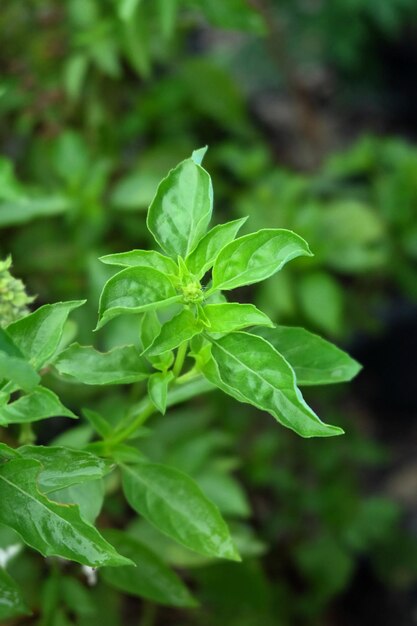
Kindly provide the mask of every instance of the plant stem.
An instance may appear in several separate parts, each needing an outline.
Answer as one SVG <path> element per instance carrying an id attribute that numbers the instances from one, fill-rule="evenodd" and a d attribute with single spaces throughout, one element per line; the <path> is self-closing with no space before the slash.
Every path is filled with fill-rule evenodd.
<path id="1" fill-rule="evenodd" d="M 36 437 L 31 423 L 25 423 L 20 425 L 19 442 L 20 445 L 32 445 L 36 441 Z"/>
<path id="2" fill-rule="evenodd" d="M 108 442 L 112 445 L 115 445 L 121 443 L 127 439 L 156 411 L 155 407 L 151 401 L 149 400 L 133 421 L 128 426 L 123 429 L 112 438 L 110 438 Z"/>
<path id="3" fill-rule="evenodd" d="M 175 378 L 178 378 L 181 372 L 185 359 L 187 353 L 188 345 L 188 341 L 186 341 L 178 347 L 176 359 L 172 370 Z"/>

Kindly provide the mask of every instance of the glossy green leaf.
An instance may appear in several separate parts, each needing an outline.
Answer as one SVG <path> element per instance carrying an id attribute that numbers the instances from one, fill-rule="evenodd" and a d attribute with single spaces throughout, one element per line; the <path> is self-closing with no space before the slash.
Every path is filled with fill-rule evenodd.
<path id="1" fill-rule="evenodd" d="M 293 430 L 303 437 L 343 435 L 343 430 L 335 426 L 324 424 L 305 402 L 297 386 L 294 372 L 286 360 L 266 341 L 260 337 L 245 332 L 232 332 L 218 340 L 212 339 L 212 356 L 217 366 L 219 375 L 223 384 L 222 389 L 239 400 L 249 403 L 270 413 L 283 425 Z"/>
<path id="2" fill-rule="evenodd" d="M 146 379 L 149 374 L 149 366 L 145 358 L 141 356 L 139 350 L 134 346 L 123 346 L 104 353 L 97 351 L 92 346 L 81 346 L 76 342 L 62 352 L 54 364 L 60 374 L 68 375 L 85 384 L 100 385 L 131 383 Z"/>
<path id="3" fill-rule="evenodd" d="M 175 169 L 171 170 L 166 178 L 160 183 L 155 196 L 149 208 L 147 222 L 148 228 L 157 242 L 165 252 L 175 258 L 179 255 L 184 258 L 194 249 L 198 242 L 205 233 L 211 218 L 212 208 L 212 189 L 210 175 L 190 158 L 179 164 Z"/>
<path id="4" fill-rule="evenodd" d="M 335 345 L 320 337 L 302 328 L 279 326 L 272 329 L 256 329 L 256 334 L 267 340 L 277 351 L 281 353 L 294 369 L 298 385 L 322 385 L 349 381 L 357 375 L 361 368 L 360 364 Z"/>
<path id="5" fill-rule="evenodd" d="M 79 511 L 80 517 L 89 524 L 94 524 L 103 507 L 105 493 L 103 480 L 96 480 L 83 483 L 74 484 L 50 493 L 48 497 L 52 500 L 61 504 L 70 505 L 76 505 Z"/>
<path id="6" fill-rule="evenodd" d="M 249 285 L 264 280 L 278 271 L 288 262 L 297 257 L 304 255 L 311 255 L 308 245 L 302 238 L 291 231 L 283 229 L 264 229 L 255 233 L 249 234 L 234 240 L 222 249 L 215 261 L 213 269 L 213 289 L 228 290 L 244 285 Z"/>
<path id="7" fill-rule="evenodd" d="M 24 359 L 16 356 L 12 356 L 0 350 L 0 380 L 12 381 L 17 387 L 26 391 L 30 391 L 40 383 L 40 378 L 35 369 Z"/>
<path id="8" fill-rule="evenodd" d="M 240 560 L 230 536 L 229 531 L 216 506 L 206 498 L 197 485 L 189 476 L 171 467 L 152 463 L 144 462 L 132 467 L 124 466 L 122 471 L 124 492 L 128 501 L 132 508 L 154 525 L 162 532 L 194 551 L 204 555 L 235 560 Z"/>
<path id="9" fill-rule="evenodd" d="M 123 270 L 108 280 L 104 287 L 100 298 L 99 311 L 99 320 L 97 328 L 101 327 L 111 319 L 122 314 L 134 314 L 150 310 L 154 310 L 168 305 L 181 299 L 171 282 L 164 274 L 152 268 L 146 267 L 131 267 Z"/>
<path id="10" fill-rule="evenodd" d="M 78 301 L 62 302 L 44 305 L 31 314 L 15 322 L 8 326 L 7 332 L 26 358 L 28 358 L 35 369 L 39 369 L 51 360 L 55 353 L 59 345 L 69 313 L 84 304 L 86 300 Z"/>
<path id="11" fill-rule="evenodd" d="M 126 252 L 111 254 L 100 257 L 100 261 L 106 264 L 127 267 L 151 267 L 165 274 L 177 275 L 178 269 L 174 261 L 169 257 L 167 257 L 156 251 L 150 250 L 133 250 Z"/>
<path id="12" fill-rule="evenodd" d="M 213 264 L 221 249 L 234 240 L 238 232 L 248 218 L 243 218 L 218 225 L 213 228 L 202 238 L 193 252 L 187 258 L 186 263 L 190 272 L 201 279 L 207 271 Z"/>
<path id="13" fill-rule="evenodd" d="M 170 350 L 174 349 L 184 342 L 190 339 L 201 331 L 203 327 L 202 323 L 194 317 L 193 313 L 187 309 L 183 309 L 181 312 L 163 325 L 159 334 L 148 349 L 145 352 L 146 356 L 155 356 Z"/>
<path id="14" fill-rule="evenodd" d="M 14 529 L 27 544 L 45 556 L 57 556 L 94 567 L 109 565 L 113 566 L 130 564 L 128 560 L 118 554 L 112 546 L 106 542 L 94 527 L 82 520 L 77 507 L 63 506 L 50 500 L 39 492 L 37 485 L 38 476 L 41 470 L 41 464 L 37 461 L 29 459 L 14 459 L 0 466 L 0 500 L 3 504 L 0 508 L 0 522 Z"/>
<path id="15" fill-rule="evenodd" d="M 120 531 L 110 530 L 105 533 L 106 538 L 123 554 L 136 564 L 137 568 L 126 567 L 114 569 L 108 568 L 101 569 L 100 576 L 111 586 L 123 592 L 134 596 L 143 597 L 163 605 L 181 607 L 193 607 L 197 604 L 179 577 L 156 555 L 147 547 L 136 539 Z"/>
<path id="16" fill-rule="evenodd" d="M 46 495 L 52 492 L 77 484 L 99 479 L 109 472 L 111 468 L 111 462 L 100 458 L 89 452 L 75 449 L 57 446 L 36 446 L 28 445 L 18 449 L 19 455 L 40 462 L 42 466 L 38 483 L 40 491 Z"/>
<path id="17" fill-rule="evenodd" d="M 28 423 L 37 421 L 48 418 L 60 416 L 72 418 L 78 418 L 75 414 L 63 405 L 56 394 L 45 387 L 39 386 L 35 390 L 7 405 L 0 407 L 0 424 L 9 424 Z"/>
<path id="18" fill-rule="evenodd" d="M 269 326 L 273 326 L 273 322 L 261 311 L 251 304 L 229 303 L 222 303 L 218 304 L 209 304 L 203 309 L 209 324 L 207 332 L 211 333 L 225 333 L 251 326 L 264 325 Z"/>
<path id="19" fill-rule="evenodd" d="M 30 613 L 24 602 L 21 591 L 13 579 L 9 575 L 7 572 L 0 567 L 0 620 L 5 620 Z"/>
<path id="20" fill-rule="evenodd" d="M 163 414 L 165 414 L 167 403 L 168 386 L 173 377 L 173 373 L 171 372 L 157 373 L 153 374 L 148 380 L 148 393 L 151 400 L 157 410 Z"/>

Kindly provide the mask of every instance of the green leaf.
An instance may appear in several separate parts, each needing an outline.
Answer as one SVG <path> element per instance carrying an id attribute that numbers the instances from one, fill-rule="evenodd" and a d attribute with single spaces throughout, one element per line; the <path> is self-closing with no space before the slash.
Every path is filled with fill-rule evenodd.
<path id="1" fill-rule="evenodd" d="M 345 304 L 345 293 L 340 283 L 332 276 L 328 273 L 322 272 L 315 272 L 313 273 L 308 273 L 300 277 L 296 284 L 297 291 L 301 310 L 309 321 L 317 328 L 321 331 L 336 336 L 342 334 L 343 324 L 343 312 Z"/>
<path id="2" fill-rule="evenodd" d="M 179 255 L 185 258 L 195 247 L 205 233 L 211 218 L 212 208 L 212 192 L 211 179 L 207 172 L 190 158 L 182 162 L 174 169 L 170 171 L 168 175 L 159 185 L 155 196 L 149 208 L 147 222 L 148 228 L 157 242 L 165 252 L 175 258 Z"/>
<path id="3" fill-rule="evenodd" d="M 307 243 L 300 237 L 291 231 L 283 229 L 264 229 L 257 232 L 241 237 L 225 246 L 221 251 L 215 261 L 213 269 L 213 289 L 229 290 L 241 286 L 255 283 L 264 280 L 278 271 L 290 260 L 303 255 L 312 255 Z"/>
<path id="4" fill-rule="evenodd" d="M 141 0 L 121 0 L 120 5 L 118 9 L 119 18 L 125 21 L 129 21 L 133 16 Z"/>
<path id="5" fill-rule="evenodd" d="M 61 504 L 70 505 L 76 505 L 80 515 L 83 520 L 90 524 L 94 524 L 103 507 L 105 493 L 103 480 L 95 480 L 84 483 L 75 484 L 50 493 L 48 497 L 52 500 Z"/>
<path id="6" fill-rule="evenodd" d="M 182 607 L 195 607 L 197 603 L 178 576 L 166 566 L 164 562 L 142 543 L 122 532 L 114 530 L 110 530 L 105 533 L 106 538 L 114 544 L 118 550 L 130 559 L 136 564 L 137 568 L 126 567 L 116 569 L 104 568 L 100 574 L 105 581 L 113 587 L 123 592 L 134 596 L 143 597 L 163 605 Z"/>
<path id="7" fill-rule="evenodd" d="M 22 358 L 23 356 L 22 352 L 18 348 L 4 329 L 0 327 L 0 351 L 4 352 L 10 356 L 18 357 Z"/>
<path id="8" fill-rule="evenodd" d="M 47 363 L 51 361 L 60 343 L 66 321 L 70 312 L 74 309 L 80 307 L 86 300 L 78 301 L 62 302 L 44 305 L 31 314 L 13 323 L 7 327 L 7 332 L 26 358 L 28 358 L 35 369 L 39 369 Z"/>
<path id="9" fill-rule="evenodd" d="M 233 544 L 227 527 L 216 506 L 206 498 L 194 481 L 185 474 L 173 468 L 163 465 L 143 462 L 133 467 L 122 466 L 124 494 L 132 508 L 154 525 L 162 532 L 194 551 L 204 555 L 235 560 L 239 560 L 239 556 Z"/>
<path id="10" fill-rule="evenodd" d="M 63 405 L 57 395 L 53 392 L 45 387 L 39 386 L 32 392 L 24 396 L 5 406 L 0 406 L 0 424 L 9 424 L 28 423 L 37 421 L 48 418 L 60 416 L 78 419 L 77 416 Z"/>
<path id="11" fill-rule="evenodd" d="M 30 614 L 30 612 L 26 606 L 20 590 L 14 580 L 0 567 L 0 620 L 7 620 L 20 615 Z"/>
<path id="12" fill-rule="evenodd" d="M 162 326 L 155 311 L 150 311 L 142 315 L 140 330 L 140 338 L 143 349 L 146 350 L 160 333 Z M 145 356 L 156 370 L 166 371 L 171 367 L 174 361 L 174 352 L 169 351 L 160 354 L 156 357 L 152 357 L 148 355 Z"/>
<path id="13" fill-rule="evenodd" d="M 0 456 L 9 459 L 9 458 L 13 458 L 19 455 L 16 449 L 9 447 L 7 444 L 0 442 Z"/>
<path id="14" fill-rule="evenodd" d="M 48 217 L 58 215 L 69 211 L 73 205 L 71 199 L 59 195 L 53 196 L 44 197 L 30 198 L 22 197 L 0 203 L 0 228 L 24 224 L 40 217 Z"/>
<path id="15" fill-rule="evenodd" d="M 177 275 L 178 269 L 175 263 L 171 258 L 167 257 L 156 251 L 150 250 L 131 250 L 133 251 L 111 254 L 100 257 L 100 261 L 106 264 L 118 266 L 131 267 L 150 267 L 159 271 L 165 274 Z"/>
<path id="16" fill-rule="evenodd" d="M 104 353 L 97 351 L 92 346 L 81 346 L 77 342 L 62 352 L 54 364 L 59 373 L 71 376 L 84 384 L 98 385 L 121 384 L 131 383 L 146 379 L 149 374 L 149 366 L 145 358 L 141 357 L 139 350 L 134 346 L 123 346 Z"/>
<path id="17" fill-rule="evenodd" d="M 111 470 L 111 462 L 100 458 L 89 452 L 70 448 L 55 446 L 35 446 L 29 445 L 18 448 L 17 452 L 22 456 L 40 462 L 42 466 L 38 481 L 39 489 L 43 494 L 47 495 L 52 492 L 74 485 L 101 478 Z"/>
<path id="18" fill-rule="evenodd" d="M 266 315 L 251 304 L 229 303 L 222 303 L 218 304 L 210 304 L 203 308 L 206 318 L 210 325 L 206 331 L 210 333 L 227 333 L 250 326 L 264 325 L 269 326 L 274 326 L 273 322 Z"/>
<path id="19" fill-rule="evenodd" d="M 207 145 L 203 147 L 195 150 L 194 150 L 191 157 L 194 162 L 198 165 L 201 165 L 206 153 L 207 153 L 208 147 Z"/>
<path id="20" fill-rule="evenodd" d="M 9 355 L 2 351 L 0 351 L 0 380 L 6 380 L 15 383 L 17 387 L 26 391 L 30 391 L 40 383 L 40 378 L 30 363 L 19 357 Z"/>
<path id="21" fill-rule="evenodd" d="M 106 542 L 94 527 L 81 519 L 77 506 L 63 506 L 51 501 L 38 491 L 37 482 L 41 466 L 39 462 L 29 459 L 13 459 L 0 466 L 0 500 L 3 504 L 0 508 L 0 522 L 14 529 L 20 536 L 24 542 L 45 556 L 57 556 L 94 567 L 109 565 L 113 566 L 130 564 L 128 560 L 118 554 L 112 546 Z"/>
<path id="22" fill-rule="evenodd" d="M 297 386 L 294 372 L 283 356 L 276 351 L 269 343 L 260 337 L 244 332 L 233 332 L 217 340 L 212 339 L 212 355 L 217 367 L 223 390 L 239 400 L 253 405 L 268 412 L 283 425 L 293 430 L 303 437 L 343 435 L 343 430 L 335 426 L 324 424 L 305 402 Z M 207 375 L 207 370 L 202 371 Z M 217 384 L 216 380 L 211 381 Z"/>
<path id="23" fill-rule="evenodd" d="M 99 311 L 99 320 L 96 331 L 111 319 L 122 314 L 133 314 L 156 309 L 166 306 L 181 299 L 170 280 L 162 273 L 152 268 L 144 267 L 134 267 L 124 269 L 108 280 L 104 287 L 100 298 Z"/>
<path id="24" fill-rule="evenodd" d="M 163 414 L 165 414 L 167 402 L 168 385 L 173 378 L 173 373 L 171 372 L 157 373 L 153 374 L 148 380 L 148 393 L 151 400 L 157 410 Z"/>
<path id="25" fill-rule="evenodd" d="M 163 325 L 159 334 L 148 349 L 143 353 L 147 356 L 156 356 L 160 354 L 173 349 L 202 331 L 203 327 L 202 323 L 194 317 L 193 313 L 188 309 L 183 309 L 181 312 Z"/>
<path id="26" fill-rule="evenodd" d="M 361 369 L 361 365 L 338 347 L 322 338 L 302 328 L 279 326 L 273 329 L 256 329 L 255 333 L 268 341 L 289 362 L 295 373 L 298 385 L 324 385 L 349 381 L 356 376 Z"/>
<path id="27" fill-rule="evenodd" d="M 101 437 L 106 438 L 113 432 L 113 429 L 109 422 L 100 414 L 98 412 L 83 408 L 82 412 L 85 417 L 94 429 Z"/>
<path id="28" fill-rule="evenodd" d="M 248 218 L 242 218 L 219 225 L 213 228 L 202 238 L 193 252 L 187 258 L 186 263 L 190 272 L 201 279 L 207 271 L 213 264 L 221 249 L 234 240 L 238 232 Z"/>

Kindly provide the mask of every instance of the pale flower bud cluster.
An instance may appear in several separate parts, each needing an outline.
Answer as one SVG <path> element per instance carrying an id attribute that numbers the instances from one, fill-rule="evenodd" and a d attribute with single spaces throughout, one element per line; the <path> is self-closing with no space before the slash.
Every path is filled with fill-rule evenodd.
<path id="1" fill-rule="evenodd" d="M 27 295 L 24 285 L 22 281 L 13 277 L 9 271 L 12 264 L 11 256 L 0 262 L 0 327 L 5 327 L 9 324 L 23 317 L 29 313 L 28 305 L 35 299 Z"/>

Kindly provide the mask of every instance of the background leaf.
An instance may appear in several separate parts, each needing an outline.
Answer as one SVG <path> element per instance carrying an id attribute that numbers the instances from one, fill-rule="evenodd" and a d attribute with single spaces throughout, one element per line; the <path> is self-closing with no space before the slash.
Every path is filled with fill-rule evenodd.
<path id="1" fill-rule="evenodd" d="M 234 560 L 240 560 L 233 544 L 227 527 L 216 506 L 207 499 L 193 480 L 185 474 L 173 468 L 158 464 L 144 462 L 132 467 L 123 466 L 123 487 L 127 500 L 132 507 L 161 531 L 187 547 L 201 554 Z"/>
<path id="2" fill-rule="evenodd" d="M 105 533 L 106 538 L 122 553 L 132 561 L 137 567 L 123 567 L 116 570 L 109 568 L 102 569 L 100 574 L 106 582 L 115 588 L 131 595 L 147 598 L 163 605 L 182 607 L 196 607 L 196 602 L 182 582 L 173 571 L 168 568 L 165 563 L 142 543 L 123 532 L 112 530 Z"/>

